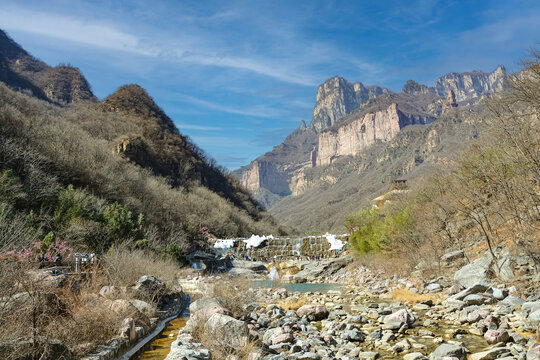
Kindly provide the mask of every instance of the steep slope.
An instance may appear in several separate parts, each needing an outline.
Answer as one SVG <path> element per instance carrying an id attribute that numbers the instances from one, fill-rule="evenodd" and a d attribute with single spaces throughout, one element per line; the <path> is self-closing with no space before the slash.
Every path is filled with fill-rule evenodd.
<path id="1" fill-rule="evenodd" d="M 428 124 L 444 113 L 459 105 L 463 107 L 473 106 L 483 98 L 503 89 L 506 76 L 505 68 L 501 66 L 489 74 L 479 71 L 460 74 L 455 73 L 447 74 L 438 80 L 435 87 L 429 87 L 410 80 L 406 83 L 401 93 L 394 93 L 377 86 L 365 87 L 360 83 L 351 83 L 337 76 L 328 80 L 318 88 L 313 118 L 309 126 L 300 128 L 291 134 L 283 144 L 235 172 L 243 184 L 268 208 L 277 204 L 283 197 L 299 195 L 311 187 L 307 175 L 312 168 L 329 165 L 341 157 L 348 156 L 359 156 L 376 144 L 389 142 L 403 129 L 411 125 Z"/>
<path id="2" fill-rule="evenodd" d="M 235 178 L 220 167 L 176 128 L 173 122 L 153 100 L 144 89 L 137 85 L 123 86 L 99 103 L 82 90 L 89 88 L 85 79 L 71 67 L 51 68 L 29 55 L 9 38 L 4 37 L 1 44 L 6 51 L 0 54 L 0 80 L 9 82 L 0 84 L 0 180 L 13 185 L 13 191 L 0 192 L 0 207 L 6 206 L 11 217 L 24 218 L 36 211 L 35 227 L 46 234 L 50 231 L 60 238 L 75 242 L 91 251 L 107 250 L 113 243 L 139 241 L 144 245 L 180 257 L 197 246 L 205 246 L 208 233 L 218 236 L 248 236 L 254 233 L 283 233 L 269 214 L 265 213 Z M 57 81 L 43 82 L 42 97 L 38 97 L 32 88 L 42 91 L 37 85 L 47 74 L 58 77 Z M 25 86 L 14 89 L 15 79 Z M 68 72 L 68 78 L 61 77 Z M 77 105 L 60 106 L 73 103 Z"/>
<path id="3" fill-rule="evenodd" d="M 0 30 L 0 54 L 2 58 L 0 61 L 0 67 L 7 65 L 10 72 L 7 76 L 2 76 L 2 81 L 15 90 L 22 90 L 29 91 L 35 96 L 59 104 L 67 104 L 85 101 L 98 101 L 92 92 L 88 82 L 77 68 L 67 65 L 61 65 L 52 67 L 33 57 L 7 35 L 4 31 Z M 2 61 L 5 65 L 1 65 Z"/>
<path id="4" fill-rule="evenodd" d="M 386 190 L 391 182 L 396 179 L 406 179 L 412 182 L 435 166 L 444 166 L 478 134 L 479 121 L 472 119 L 468 109 L 450 111 L 428 125 L 414 125 L 405 127 L 387 142 L 378 142 L 354 156 L 342 156 L 331 163 L 306 170 L 304 177 L 305 189 L 300 195 L 284 197 L 269 210 L 282 224 L 293 226 L 302 231 L 316 230 L 340 232 L 344 231 L 344 218 L 349 214 L 369 205 L 371 200 Z"/>

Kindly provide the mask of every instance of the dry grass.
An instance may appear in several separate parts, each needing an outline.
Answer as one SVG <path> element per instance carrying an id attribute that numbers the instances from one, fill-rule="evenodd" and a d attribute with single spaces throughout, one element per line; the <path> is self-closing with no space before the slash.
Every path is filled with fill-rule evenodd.
<path id="1" fill-rule="evenodd" d="M 405 303 L 414 304 L 429 300 L 432 300 L 433 302 L 437 302 L 443 299 L 443 294 L 420 294 L 407 289 L 393 289 L 392 292 L 392 300 Z"/>
<path id="2" fill-rule="evenodd" d="M 151 275 L 163 281 L 170 286 L 176 283 L 180 269 L 180 266 L 172 259 L 168 260 L 148 251 L 138 250 L 130 250 L 124 247 L 120 246 L 118 248 L 105 254 L 101 260 L 101 265 L 108 278 L 108 285 L 121 286 L 126 286 L 133 283 L 143 275 Z"/>
<path id="3" fill-rule="evenodd" d="M 272 303 L 284 309 L 285 311 L 292 310 L 296 311 L 297 310 L 302 306 L 307 304 L 308 300 L 306 295 L 303 295 L 299 298 L 288 298 L 282 301 L 274 302 Z M 262 304 L 263 306 L 267 306 L 269 304 Z"/>
<path id="4" fill-rule="evenodd" d="M 232 312 L 235 317 L 240 317 L 243 313 L 243 305 L 256 301 L 254 293 L 248 290 L 252 287 L 251 279 L 243 277 L 236 277 L 231 279 L 225 279 L 218 283 L 214 284 L 213 288 L 211 292 L 211 296 L 219 298 L 221 303 L 224 307 Z"/>

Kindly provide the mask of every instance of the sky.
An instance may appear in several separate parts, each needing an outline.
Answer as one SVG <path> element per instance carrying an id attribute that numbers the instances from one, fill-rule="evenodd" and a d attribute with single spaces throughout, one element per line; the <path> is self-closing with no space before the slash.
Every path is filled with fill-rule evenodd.
<path id="1" fill-rule="evenodd" d="M 0 27 L 34 56 L 53 66 L 64 62 L 78 67 L 89 81 L 96 96 L 102 99 L 124 84 L 135 83 L 143 86 L 172 119 L 183 134 L 187 135 L 220 164 L 232 170 L 248 163 L 277 145 L 304 120 L 309 123 L 312 117 L 318 85 L 337 74 L 352 82 L 360 81 L 366 85 L 379 85 L 399 92 L 409 78 L 432 87 L 438 77 L 447 73 L 476 70 L 493 71 L 499 63 L 514 72 L 531 49 L 540 47 L 540 1 L 472 1 L 405 0 L 401 1 L 311 0 L 184 1 L 134 0 L 129 1 L 29 0 L 22 1 L 0 0 Z"/>

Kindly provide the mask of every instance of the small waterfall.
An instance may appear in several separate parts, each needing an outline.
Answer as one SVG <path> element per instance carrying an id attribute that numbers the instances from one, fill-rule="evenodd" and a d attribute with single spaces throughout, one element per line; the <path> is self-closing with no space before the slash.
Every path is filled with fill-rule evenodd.
<path id="1" fill-rule="evenodd" d="M 279 275 L 277 270 L 274 266 L 270 271 L 268 275 L 269 279 L 272 281 L 279 281 Z"/>

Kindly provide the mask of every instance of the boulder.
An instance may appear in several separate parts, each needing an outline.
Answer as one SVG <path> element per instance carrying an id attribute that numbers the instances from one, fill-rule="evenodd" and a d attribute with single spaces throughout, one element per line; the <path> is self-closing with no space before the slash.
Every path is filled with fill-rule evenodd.
<path id="1" fill-rule="evenodd" d="M 532 322 L 536 323 L 540 322 L 540 309 L 539 309 L 535 311 L 531 313 L 530 312 L 528 319 Z"/>
<path id="2" fill-rule="evenodd" d="M 510 256 L 505 256 L 497 261 L 498 267 L 494 265 L 493 268 L 498 278 L 505 282 L 510 282 L 515 280 L 515 276 L 513 266 L 513 258 Z"/>
<path id="3" fill-rule="evenodd" d="M 449 344 L 442 344 L 436 348 L 434 352 L 430 354 L 430 360 L 447 360 L 447 358 L 455 358 L 459 360 L 466 360 L 467 356 L 467 349 L 463 345 Z"/>
<path id="4" fill-rule="evenodd" d="M 327 309 L 324 305 L 304 305 L 298 309 L 297 312 L 298 316 L 302 317 L 303 316 L 313 316 L 315 319 L 317 321 L 325 319 L 328 317 L 329 313 Z"/>
<path id="5" fill-rule="evenodd" d="M 406 325 L 407 327 L 413 324 L 416 320 L 415 316 L 411 312 L 406 309 L 401 309 L 385 317 L 383 323 L 388 327 L 392 329 L 398 329 L 402 327 L 400 326 Z"/>
<path id="6" fill-rule="evenodd" d="M 231 315 L 230 311 L 220 306 L 210 306 L 201 308 L 191 315 L 188 321 L 182 330 L 185 332 L 190 333 L 201 327 L 205 325 L 209 318 L 216 314 Z"/>
<path id="7" fill-rule="evenodd" d="M 156 316 L 156 308 L 152 305 L 144 301 L 133 299 L 135 300 L 131 300 L 128 302 L 148 317 L 151 318 Z"/>
<path id="8" fill-rule="evenodd" d="M 528 351 L 526 356 L 526 360 L 540 360 L 540 344 L 533 344 L 533 345 Z"/>
<path id="9" fill-rule="evenodd" d="M 510 339 L 509 333 L 506 330 L 500 329 L 496 330 L 487 330 L 485 334 L 484 335 L 485 340 L 489 343 L 487 344 L 505 343 L 509 341 Z"/>
<path id="10" fill-rule="evenodd" d="M 500 355 L 508 352 L 508 349 L 504 347 L 500 347 L 477 353 L 471 354 L 469 360 L 492 360 L 497 359 Z"/>
<path id="11" fill-rule="evenodd" d="M 420 352 L 414 352 L 412 353 L 411 353 L 404 355 L 403 360 L 424 360 L 428 358 Z"/>
<path id="12" fill-rule="evenodd" d="M 440 284 L 436 283 L 431 283 L 433 284 L 430 284 L 425 287 L 425 291 L 426 291 L 430 293 L 436 293 L 442 291 L 442 287 Z"/>
<path id="13" fill-rule="evenodd" d="M 488 288 L 488 284 L 486 281 L 482 281 L 474 284 L 459 292 L 453 295 L 451 298 L 457 300 L 461 300 L 465 299 L 469 295 L 481 293 L 485 292 Z"/>
<path id="14" fill-rule="evenodd" d="M 230 316 L 218 313 L 214 313 L 204 325 L 204 334 L 212 346 L 223 346 L 235 348 L 241 348 L 247 346 L 249 339 L 249 331 L 247 325 L 242 321 L 235 319 Z"/>
<path id="15" fill-rule="evenodd" d="M 493 259 L 492 255 L 487 251 L 486 254 L 480 258 L 463 267 L 457 271 L 454 276 L 454 281 L 466 288 L 472 286 L 477 283 L 482 281 L 486 281 L 490 276 L 491 272 L 491 267 L 493 263 Z"/>
<path id="16" fill-rule="evenodd" d="M 217 298 L 202 298 L 191 303 L 189 307 L 189 310 L 192 314 L 205 307 L 222 307 L 222 306 Z"/>
<path id="17" fill-rule="evenodd" d="M 526 301 L 523 299 L 517 296 L 513 295 L 510 295 L 500 302 L 500 303 L 512 306 L 513 307 L 521 307 Z"/>
<path id="18" fill-rule="evenodd" d="M 198 343 L 184 342 L 180 340 L 172 342 L 171 349 L 165 360 L 207 360 L 211 359 L 211 354 L 208 349 L 205 349 L 203 345 Z"/>
<path id="19" fill-rule="evenodd" d="M 166 292 L 166 286 L 164 282 L 158 279 L 153 276 L 147 275 L 143 275 L 130 287 L 136 297 L 142 300 L 150 300 L 155 301 L 158 297 Z"/>

